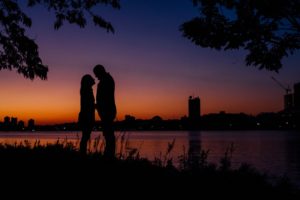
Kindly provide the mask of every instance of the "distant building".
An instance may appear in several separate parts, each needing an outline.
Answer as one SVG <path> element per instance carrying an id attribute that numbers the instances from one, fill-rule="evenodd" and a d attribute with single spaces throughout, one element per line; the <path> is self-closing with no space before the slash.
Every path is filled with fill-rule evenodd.
<path id="1" fill-rule="evenodd" d="M 133 116 L 129 115 L 125 115 L 124 125 L 125 129 L 132 129 L 136 127 L 136 118 Z"/>
<path id="2" fill-rule="evenodd" d="M 15 117 L 11 117 L 11 127 L 12 129 L 16 129 L 17 127 L 18 119 Z"/>
<path id="3" fill-rule="evenodd" d="M 10 122 L 11 124 L 10 117 L 6 116 L 5 118 L 4 116 L 4 121 L 2 125 L 2 129 L 7 131 L 10 130 L 11 126 Z"/>
<path id="4" fill-rule="evenodd" d="M 200 121 L 201 109 L 200 98 L 198 97 L 194 97 L 190 96 L 188 102 L 188 128 L 191 129 L 199 129 L 200 127 Z"/>
<path id="5" fill-rule="evenodd" d="M 131 122 L 136 120 L 137 119 L 133 116 L 129 115 L 125 115 L 125 121 L 127 122 Z"/>
<path id="6" fill-rule="evenodd" d="M 24 121 L 20 120 L 18 123 L 18 127 L 17 125 L 18 129 L 19 130 L 24 130 L 25 125 Z"/>
<path id="7" fill-rule="evenodd" d="M 9 126 L 10 124 L 10 117 L 6 116 L 5 118 L 4 116 L 4 124 L 5 126 Z"/>
<path id="8" fill-rule="evenodd" d="M 27 125 L 28 130 L 32 130 L 31 131 L 35 130 L 35 121 L 33 119 L 29 119 L 28 122 L 28 127 Z"/>
<path id="9" fill-rule="evenodd" d="M 198 97 L 194 97 L 190 96 L 188 102 L 188 118 L 192 120 L 196 120 L 200 118 L 201 110 L 200 102 L 200 98 Z"/>
<path id="10" fill-rule="evenodd" d="M 292 94 L 287 94 L 285 95 L 284 96 L 284 110 L 288 111 L 292 109 L 293 109 L 294 105 L 294 95 Z"/>
<path id="11" fill-rule="evenodd" d="M 294 106 L 296 110 L 300 111 L 300 82 L 299 82 L 295 84 L 294 85 Z"/>

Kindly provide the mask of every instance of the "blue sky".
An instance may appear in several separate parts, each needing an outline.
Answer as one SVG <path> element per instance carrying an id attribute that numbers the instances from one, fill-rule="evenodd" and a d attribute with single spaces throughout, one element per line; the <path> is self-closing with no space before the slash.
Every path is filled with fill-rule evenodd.
<path id="1" fill-rule="evenodd" d="M 123 119 L 125 114 L 130 114 L 140 118 L 149 118 L 157 114 L 165 118 L 178 118 L 187 114 L 187 100 L 190 95 L 200 96 L 202 104 L 202 113 L 218 112 L 222 110 L 229 112 L 244 112 L 252 114 L 282 110 L 283 104 L 283 97 L 284 91 L 269 77 L 274 76 L 285 85 L 300 82 L 299 52 L 283 60 L 284 67 L 277 73 L 245 66 L 244 59 L 245 51 L 231 51 L 225 52 L 202 48 L 193 44 L 179 33 L 179 25 L 197 15 L 197 10 L 189 0 L 164 1 L 156 0 L 147 1 L 131 0 L 123 0 L 121 4 L 121 10 L 114 10 L 108 7 L 99 8 L 100 15 L 112 23 L 116 31 L 115 34 L 108 33 L 103 29 L 96 27 L 90 22 L 84 29 L 66 23 L 60 30 L 53 30 L 54 17 L 45 8 L 39 7 L 27 10 L 28 15 L 32 17 L 33 25 L 28 34 L 33 37 L 39 46 L 40 54 L 45 64 L 49 66 L 48 81 L 35 80 L 30 82 L 14 72 L 0 71 L 0 85 L 10 85 L 9 89 L 12 95 L 8 95 L 0 100 L 0 119 L 5 115 L 17 115 L 21 112 L 25 114 L 20 117 L 26 119 L 30 117 L 36 118 L 39 123 L 52 123 L 64 121 L 76 121 L 79 108 L 79 89 L 81 77 L 87 73 L 92 74 L 92 67 L 99 63 L 104 65 L 116 80 L 116 100 L 118 108 L 118 119 Z M 30 107 L 39 103 L 38 109 Z M 24 102 L 16 100 L 23 97 Z M 0 87 L 2 91 L 8 90 Z M 13 106 L 10 102 L 14 102 Z"/>

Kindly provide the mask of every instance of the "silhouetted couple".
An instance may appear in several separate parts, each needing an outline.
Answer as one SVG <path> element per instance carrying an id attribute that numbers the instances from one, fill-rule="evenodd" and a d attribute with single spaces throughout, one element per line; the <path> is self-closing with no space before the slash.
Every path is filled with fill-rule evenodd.
<path id="1" fill-rule="evenodd" d="M 95 83 L 94 78 L 88 74 L 83 76 L 81 80 L 80 99 L 80 103 L 79 124 L 81 128 L 82 132 L 82 136 L 80 144 L 80 152 L 86 155 L 87 148 L 87 144 L 90 138 L 91 133 L 94 126 L 95 120 L 95 107 L 99 115 L 102 123 L 103 135 L 105 139 L 105 145 L 104 156 L 111 158 L 115 156 L 115 137 L 114 133 L 113 122 L 116 116 L 116 108 L 114 94 L 115 89 L 115 85 L 114 81 L 112 77 L 105 69 L 102 65 L 96 65 L 93 70 L 94 74 L 98 78 L 99 82 L 97 88 L 96 101 L 96 105 L 92 87 Z"/>

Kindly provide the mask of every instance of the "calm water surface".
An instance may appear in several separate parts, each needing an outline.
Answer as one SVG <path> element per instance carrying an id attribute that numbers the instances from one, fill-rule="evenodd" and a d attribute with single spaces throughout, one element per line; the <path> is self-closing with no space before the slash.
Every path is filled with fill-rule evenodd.
<path id="1" fill-rule="evenodd" d="M 162 158 L 166 155 L 168 144 L 174 140 L 175 144 L 173 149 L 170 154 L 174 161 L 178 160 L 178 157 L 189 152 L 194 154 L 198 153 L 200 149 L 209 150 L 208 161 L 218 164 L 220 159 L 224 154 L 227 148 L 232 144 L 234 145 L 234 151 L 232 155 L 232 162 L 235 167 L 243 163 L 247 163 L 251 164 L 260 170 L 276 175 L 286 175 L 300 186 L 300 133 L 291 131 L 195 131 L 191 132 L 187 131 L 135 131 L 123 133 L 116 131 L 117 141 L 117 152 L 125 154 L 135 148 L 139 150 L 141 156 L 153 160 L 155 157 Z M 57 142 L 58 139 L 62 141 L 65 140 L 74 142 L 77 145 L 81 136 L 80 132 L 0 132 L 0 143 L 13 143 L 27 140 L 33 144 L 37 139 L 42 144 Z M 93 132 L 90 147 L 91 150 L 99 149 L 103 148 L 103 144 L 101 132 Z M 100 138 L 97 148 L 94 145 L 95 138 Z"/>

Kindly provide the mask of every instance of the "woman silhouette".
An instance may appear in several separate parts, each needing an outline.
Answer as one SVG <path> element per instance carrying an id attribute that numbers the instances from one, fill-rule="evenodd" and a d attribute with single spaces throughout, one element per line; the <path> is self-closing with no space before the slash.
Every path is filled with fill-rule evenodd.
<path id="1" fill-rule="evenodd" d="M 95 83 L 95 82 L 92 76 L 88 74 L 87 74 L 82 77 L 81 81 L 80 96 L 80 107 L 79 120 L 78 118 L 79 125 L 82 131 L 82 135 L 80 143 L 80 151 L 81 153 L 86 154 L 87 148 L 87 142 L 89 141 L 92 130 L 94 126 L 95 118 L 95 100 L 92 87 Z"/>

